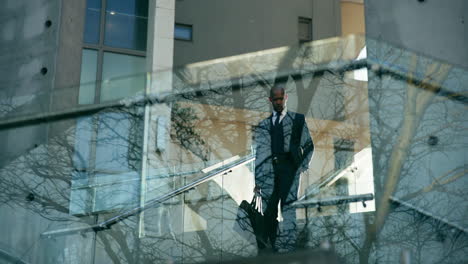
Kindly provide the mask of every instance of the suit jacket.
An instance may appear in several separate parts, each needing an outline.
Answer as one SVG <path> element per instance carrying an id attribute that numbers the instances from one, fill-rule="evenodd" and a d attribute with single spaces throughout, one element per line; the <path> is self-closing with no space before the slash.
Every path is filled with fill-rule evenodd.
<path id="1" fill-rule="evenodd" d="M 255 169 L 255 183 L 261 190 L 264 203 L 268 201 L 272 194 L 274 189 L 274 174 L 272 161 L 271 138 L 272 119 L 273 115 L 261 121 L 255 129 L 253 141 L 255 145 L 256 152 Z M 308 169 L 314 147 L 313 142 L 306 123 L 304 121 L 300 143 L 299 144 L 303 159 L 297 167 L 294 177 L 293 182 L 286 199 L 286 204 L 297 200 L 297 194 L 299 186 L 300 174 Z M 283 124 L 284 148 L 285 152 L 295 151 L 290 147 L 294 116 L 299 115 L 303 118 L 302 114 L 291 112 L 288 111 L 280 124 Z M 266 210 L 266 204 L 262 207 Z"/>

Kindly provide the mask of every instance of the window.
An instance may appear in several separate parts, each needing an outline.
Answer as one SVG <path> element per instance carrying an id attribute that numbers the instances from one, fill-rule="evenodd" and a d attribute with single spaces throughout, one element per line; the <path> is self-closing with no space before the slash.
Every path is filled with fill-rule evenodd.
<path id="1" fill-rule="evenodd" d="M 298 37 L 300 42 L 304 42 L 311 41 L 312 39 L 312 19 L 303 17 L 299 17 L 298 22 Z"/>
<path id="2" fill-rule="evenodd" d="M 189 25 L 177 23 L 175 24 L 174 37 L 177 41 L 178 40 L 192 41 L 193 37 L 193 32 L 192 25 Z"/>
<path id="3" fill-rule="evenodd" d="M 335 171 L 340 171 L 347 168 L 352 164 L 354 157 L 354 142 L 350 140 L 344 139 L 335 139 L 334 144 L 335 169 Z M 346 177 L 342 177 L 336 181 L 334 185 L 335 191 L 336 196 L 349 196 L 349 181 Z M 349 211 L 349 204 L 342 204 L 337 206 L 338 212 L 344 213 Z"/>
<path id="4" fill-rule="evenodd" d="M 79 95 L 79 104 L 88 104 L 115 100 L 135 95 L 138 91 L 143 91 L 145 86 L 145 64 L 147 33 L 148 9 L 148 0 L 87 0 L 86 18 L 84 32 L 84 39 L 81 72 L 81 81 Z"/>
<path id="5" fill-rule="evenodd" d="M 104 81 L 101 86 L 101 101 L 111 101 L 133 95 L 142 90 L 145 86 L 145 75 L 140 74 L 145 72 L 145 61 L 144 57 L 108 52 L 104 52 L 103 57 L 102 77 Z"/>
<path id="6" fill-rule="evenodd" d="M 336 139 L 334 142 L 334 148 L 335 166 L 335 170 L 339 170 L 343 169 L 347 167 L 352 163 L 354 156 L 354 142 L 350 140 L 344 139 Z"/>
<path id="7" fill-rule="evenodd" d="M 98 53 L 96 50 L 88 49 L 83 49 L 82 54 L 81 74 L 80 79 L 79 104 L 90 104 L 94 103 L 95 99 L 96 82 L 97 62 L 97 57 Z"/>
<path id="8" fill-rule="evenodd" d="M 104 45 L 113 47 L 145 51 L 146 49 L 147 26 L 148 12 L 148 0 L 106 0 L 105 24 Z"/>
<path id="9" fill-rule="evenodd" d="M 69 210 L 73 214 L 85 214 L 134 206 L 139 196 L 139 173 L 141 162 L 142 114 L 136 109 L 125 109 L 121 110 L 109 110 L 96 115 L 79 118 L 76 123 L 74 145 L 72 181 Z M 144 90 L 146 83 L 146 64 L 145 60 L 147 33 L 148 0 L 87 0 L 86 18 L 84 32 L 79 93 L 78 104 L 90 104 L 108 101 L 113 101 L 132 96 L 139 92 Z"/>

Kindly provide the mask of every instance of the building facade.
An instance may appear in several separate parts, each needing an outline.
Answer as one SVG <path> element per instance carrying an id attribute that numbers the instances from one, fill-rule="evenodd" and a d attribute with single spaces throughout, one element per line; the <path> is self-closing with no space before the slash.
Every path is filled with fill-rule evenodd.
<path id="1" fill-rule="evenodd" d="M 322 249 L 351 263 L 461 263 L 466 260 L 468 245 L 466 222 L 466 118 L 463 114 L 466 107 L 466 28 L 464 24 L 467 7 L 461 0 L 443 6 L 433 2 L 324 0 L 277 1 L 149 0 L 56 0 L 52 1 L 8 1 L 0 12 L 2 64 L 0 138 L 1 150 L 0 263 L 175 263 L 256 261 L 257 247 L 251 228 L 242 224 L 241 202 L 252 200 L 254 181 L 254 152 L 252 133 L 259 121 L 272 114 L 267 98 L 270 87 L 279 83 L 286 85 L 288 110 L 303 113 L 315 144 L 315 151 L 309 169 L 302 174 L 296 213 L 299 233 L 296 247 L 311 252 Z"/>

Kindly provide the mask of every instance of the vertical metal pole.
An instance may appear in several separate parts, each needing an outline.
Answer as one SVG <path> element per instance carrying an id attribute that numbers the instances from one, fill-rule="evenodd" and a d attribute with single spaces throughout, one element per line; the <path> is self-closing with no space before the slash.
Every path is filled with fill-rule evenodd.
<path id="1" fill-rule="evenodd" d="M 100 26 L 98 49 L 97 64 L 96 82 L 95 85 L 95 103 L 99 103 L 101 100 L 101 89 L 102 83 L 103 61 L 103 49 L 105 33 L 106 12 L 107 2 L 106 0 L 102 0 L 101 5 Z"/>
<path id="2" fill-rule="evenodd" d="M 149 131 L 151 123 L 150 122 L 150 105 L 146 103 L 144 114 L 144 128 L 142 146 L 142 159 L 141 174 L 140 182 L 141 180 L 140 189 L 140 207 L 144 207 L 146 200 L 147 177 L 148 165 L 148 147 Z M 138 237 L 141 238 L 145 236 L 144 217 L 144 212 L 139 213 Z M 151 73 L 149 72 L 146 79 L 145 95 L 148 95 L 150 90 L 151 84 Z"/>
<path id="3" fill-rule="evenodd" d="M 409 250 L 404 249 L 401 253 L 401 259 L 400 263 L 403 264 L 410 264 L 411 262 L 411 255 Z"/>
<path id="4" fill-rule="evenodd" d="M 92 244 L 91 249 L 92 253 L 91 255 L 91 259 L 90 263 L 95 263 L 96 255 L 97 233 L 98 235 L 97 231 L 93 231 L 95 232 L 92 232 Z M 94 217 L 95 219 L 94 224 L 97 224 L 99 221 L 98 215 L 95 215 Z"/>

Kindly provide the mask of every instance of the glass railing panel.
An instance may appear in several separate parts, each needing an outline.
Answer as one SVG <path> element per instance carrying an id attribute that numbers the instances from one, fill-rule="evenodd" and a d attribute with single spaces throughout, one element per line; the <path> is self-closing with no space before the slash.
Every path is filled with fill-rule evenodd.
<path id="1" fill-rule="evenodd" d="M 245 166 L 240 168 L 231 175 L 226 175 L 222 177 L 224 189 L 223 212 L 222 218 L 225 228 L 222 233 L 223 247 L 222 261 L 237 261 L 244 258 L 250 258 L 257 255 L 258 251 L 255 234 L 244 208 L 245 204 L 251 202 L 253 198 L 252 190 L 254 186 L 254 174 L 252 170 L 254 165 L 253 162 Z"/>
<path id="2" fill-rule="evenodd" d="M 355 60 L 365 44 L 362 38 L 350 37 L 258 52 L 194 64 L 172 70 L 145 74 L 145 86 L 141 91 L 118 100 L 86 105 L 70 105 L 69 109 L 4 117 L 0 122 L 4 150 L 0 165 L 2 206 L 0 211 L 2 222 L 0 244 L 5 252 L 26 262 L 143 263 L 230 261 L 254 257 L 260 252 L 252 228 L 239 222 L 245 215 L 241 207 L 252 200 L 255 181 L 255 158 L 264 155 L 254 136 L 260 122 L 271 115 L 269 90 L 272 85 L 284 84 L 288 95 L 287 110 L 304 114 L 308 130 L 314 142 L 314 151 L 308 167 L 301 173 L 297 190 L 298 202 L 283 217 L 295 214 L 294 249 L 316 249 L 329 245 L 337 255 L 352 263 L 381 261 L 397 262 L 402 252 L 413 252 L 419 262 L 456 262 L 462 259 L 467 248 L 465 212 L 466 154 L 465 118 L 466 96 L 463 86 L 467 71 L 383 43 L 367 40 L 369 58 L 364 65 L 357 65 Z M 356 79 L 354 69 L 367 66 L 369 82 Z M 119 84 L 133 81 L 119 79 Z"/>
<path id="3" fill-rule="evenodd" d="M 138 216 L 131 216 L 113 225 L 108 229 L 96 233 L 94 249 L 94 256 L 93 263 L 133 263 L 137 262 L 140 256 L 139 252 L 143 251 L 144 247 L 140 241 L 139 232 L 141 223 Z M 114 214 L 101 214 L 98 221 L 104 221 Z"/>
<path id="4" fill-rule="evenodd" d="M 466 107 L 466 90 L 460 82 L 466 79 L 467 74 L 465 70 L 448 63 L 421 56 L 416 53 L 378 41 L 368 39 L 367 44 L 369 62 L 378 66 L 369 76 L 369 109 L 371 120 L 371 133 L 377 200 L 376 206 L 377 210 L 374 227 L 379 240 L 369 239 L 364 248 L 379 244 L 375 256 L 385 253 L 387 245 L 394 250 L 410 250 L 415 261 L 431 263 L 444 262 L 448 263 L 460 260 L 461 255 L 450 248 L 457 247 L 466 253 L 466 198 L 466 192 L 461 189 L 466 183 L 466 129 L 467 120 L 464 114 Z M 395 240 L 404 242 L 406 246 L 397 247 L 393 246 Z M 380 255 L 388 261 L 396 261 L 395 257 Z M 460 235 L 463 239 L 454 241 L 454 234 Z M 403 235 L 395 238 L 396 232 Z M 431 225 L 438 222 L 437 227 Z"/>
<path id="5" fill-rule="evenodd" d="M 180 242 L 183 251 L 182 260 L 190 263 L 206 261 L 212 261 L 217 262 L 221 261 L 223 241 L 221 239 L 224 228 L 222 215 L 223 209 L 223 200 L 222 181 L 220 186 L 218 183 L 220 176 L 198 187 L 184 195 L 183 210 L 183 234 Z"/>
<path id="6" fill-rule="evenodd" d="M 176 196 L 153 207 L 145 208 L 142 213 L 133 213 L 108 225 L 98 225 L 136 208 L 142 208 L 157 198 L 202 178 L 213 165 L 227 164 L 252 153 L 252 130 L 269 112 L 264 83 L 257 81 L 275 76 L 275 69 L 266 67 L 268 61 L 279 63 L 281 57 L 289 56 L 287 47 L 279 52 L 256 53 L 247 58 L 240 57 L 228 63 L 209 63 L 190 69 L 194 71 L 224 71 L 225 75 L 206 76 L 197 86 L 185 80 L 185 87 L 194 87 L 191 94 L 180 91 L 175 82 L 183 70 L 151 74 L 147 82 L 150 90 L 157 84 L 172 85 L 165 79 L 168 75 L 173 77 L 174 88 L 166 93 L 149 93 L 150 99 L 145 98 L 142 93 L 110 102 L 80 105 L 78 101 L 65 109 L 41 111 L 42 117 L 28 114 L 5 117 L 2 132 L 10 136 L 31 133 L 39 135 L 37 129 L 52 131 L 50 135 L 38 140 L 34 149 L 16 148 L 16 154 L 2 160 L 2 177 L 8 180 L 16 170 L 28 170 L 18 180 L 26 186 L 11 186 L 6 181 L 4 187 L 22 193 L 15 196 L 36 201 L 40 206 L 43 200 L 54 200 L 55 204 L 44 213 L 38 212 L 34 221 L 48 223 L 46 227 L 30 234 L 43 246 L 56 239 L 60 239 L 55 252 L 47 253 L 47 257 L 55 259 L 65 252 L 60 246 L 69 243 L 80 250 L 93 250 L 89 262 L 107 262 L 112 261 L 133 262 L 146 245 L 148 252 L 157 245 L 155 260 L 189 260 L 194 250 L 198 252 L 194 261 L 211 260 L 228 260 L 257 254 L 254 236 L 235 229 L 240 202 L 252 200 L 253 178 L 253 165 L 243 165 L 234 172 L 208 181 L 195 190 Z M 119 77 L 114 81 L 121 83 L 130 82 L 141 75 Z M 250 71 L 237 73 L 234 69 L 244 69 L 245 62 L 255 65 Z M 74 91 L 71 87 L 57 90 L 55 97 Z M 291 95 L 292 108 L 299 108 L 298 95 Z M 43 193 L 36 191 L 38 187 L 28 186 L 42 181 Z M 37 246 L 23 257 L 33 259 Z M 69 253 L 64 260 L 76 258 L 79 254 Z M 245 75 L 246 85 L 235 78 Z M 341 41 L 332 39 L 331 44 L 337 46 Z M 82 240 L 76 240 L 77 233 L 84 235 Z M 195 225 L 193 219 L 199 217 L 199 226 Z M 61 215 L 60 221 L 54 217 L 56 213 Z M 34 191 L 32 196 L 22 190 Z M 41 123 L 44 116 L 49 123 Z M 55 178 L 58 172 L 64 178 Z"/>
<path id="7" fill-rule="evenodd" d="M 135 206 L 139 183 L 135 166 L 141 158 L 132 159 L 128 151 L 138 140 L 133 140 L 128 122 L 136 121 L 126 115 L 133 110 L 123 112 L 109 109 L 108 111 L 76 118 L 65 118 L 58 121 L 43 123 L 33 119 L 29 120 L 31 125 L 24 124 L 12 129 L 3 129 L 2 133 L 7 134 L 11 142 L 21 142 L 22 135 L 32 133 L 30 138 L 24 138 L 24 144 L 35 143 L 26 149 L 9 147 L 8 158 L 3 159 L 0 170 L 2 194 L 1 193 L 2 206 L 0 211 L 2 221 L 1 240 L 2 250 L 6 250 L 10 256 L 26 263 L 50 263 L 71 262 L 94 263 L 94 255 L 96 248 L 96 235 L 93 231 L 93 227 L 99 220 L 99 214 L 112 214 Z M 33 133 L 39 129 L 48 130 L 49 134 Z M 109 166 L 117 161 L 123 161 L 117 166 Z M 110 123 L 112 128 L 103 126 Z M 96 157 L 100 150 L 100 160 Z M 111 112 L 112 122 L 108 117 Z M 98 145 L 96 138 L 100 138 Z"/>

